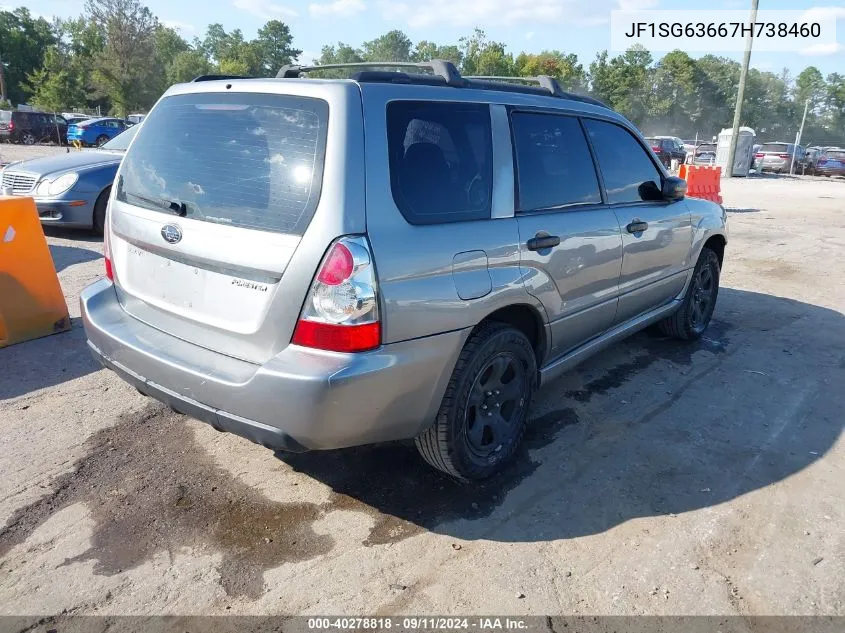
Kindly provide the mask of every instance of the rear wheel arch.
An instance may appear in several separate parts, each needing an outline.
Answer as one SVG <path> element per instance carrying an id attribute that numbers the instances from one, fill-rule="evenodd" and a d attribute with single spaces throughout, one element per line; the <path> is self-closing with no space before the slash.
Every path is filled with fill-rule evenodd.
<path id="1" fill-rule="evenodd" d="M 538 368 L 541 367 L 546 356 L 548 344 L 544 318 L 539 309 L 529 304 L 517 303 L 500 308 L 486 316 L 473 330 L 478 330 L 488 323 L 493 322 L 503 323 L 511 326 L 523 333 L 532 345 L 537 362 Z"/>

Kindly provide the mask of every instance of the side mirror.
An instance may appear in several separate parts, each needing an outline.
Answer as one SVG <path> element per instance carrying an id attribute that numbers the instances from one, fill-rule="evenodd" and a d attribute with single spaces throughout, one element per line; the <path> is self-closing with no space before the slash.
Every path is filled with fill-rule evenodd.
<path id="1" fill-rule="evenodd" d="M 685 197 L 687 189 L 687 184 L 685 180 L 674 176 L 669 176 L 664 180 L 662 190 L 662 196 L 664 200 L 673 201 L 680 200 Z"/>

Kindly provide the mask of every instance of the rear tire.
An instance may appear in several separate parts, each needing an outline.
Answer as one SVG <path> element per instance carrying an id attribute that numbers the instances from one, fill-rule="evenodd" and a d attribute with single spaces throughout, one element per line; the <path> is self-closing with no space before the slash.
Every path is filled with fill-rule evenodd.
<path id="1" fill-rule="evenodd" d="M 96 147 L 100 147 L 110 140 L 108 136 L 103 134 L 103 135 L 98 136 L 95 141 L 95 145 Z"/>
<path id="2" fill-rule="evenodd" d="M 414 440 L 419 452 L 430 465 L 460 480 L 480 480 L 494 475 L 514 454 L 522 439 L 532 398 L 536 388 L 538 371 L 532 344 L 522 332 L 503 323 L 489 322 L 479 327 L 470 337 L 460 354 L 448 385 L 434 424 Z"/>
<path id="3" fill-rule="evenodd" d="M 108 187 L 99 195 L 95 203 L 94 208 L 92 222 L 94 233 L 102 236 L 104 233 L 104 227 L 108 200 L 110 193 L 111 187 Z"/>
<path id="4" fill-rule="evenodd" d="M 701 337 L 709 324 L 717 301 L 719 287 L 720 269 L 719 259 L 715 252 L 708 247 L 704 247 L 700 255 L 680 308 L 674 313 L 657 324 L 659 330 L 665 335 L 683 340 L 695 340 Z"/>
<path id="5" fill-rule="evenodd" d="M 37 140 L 33 133 L 26 131 L 21 136 L 21 143 L 25 145 L 34 145 Z"/>

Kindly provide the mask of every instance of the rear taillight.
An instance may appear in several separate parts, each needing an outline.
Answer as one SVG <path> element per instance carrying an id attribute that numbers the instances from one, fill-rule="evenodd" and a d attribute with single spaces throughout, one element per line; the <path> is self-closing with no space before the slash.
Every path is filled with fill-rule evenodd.
<path id="1" fill-rule="evenodd" d="M 377 348 L 381 342 L 381 330 L 379 317 L 376 278 L 370 248 L 365 237 L 343 237 L 334 242 L 323 259 L 310 288 L 292 338 L 292 344 L 338 352 L 358 352 Z"/>
<path id="2" fill-rule="evenodd" d="M 14 130 L 15 127 L 14 122 L 10 121 L 8 125 L 8 129 L 11 131 Z"/>
<path id="3" fill-rule="evenodd" d="M 779 158 L 785 159 L 789 158 L 789 155 L 787 154 L 778 154 Z"/>
<path id="4" fill-rule="evenodd" d="M 653 151 L 657 153 L 659 153 L 661 150 L 662 149 L 658 146 L 652 146 Z"/>
<path id="5" fill-rule="evenodd" d="M 757 153 L 756 155 L 755 153 L 755 158 L 763 158 L 764 156 L 764 154 L 762 153 Z"/>

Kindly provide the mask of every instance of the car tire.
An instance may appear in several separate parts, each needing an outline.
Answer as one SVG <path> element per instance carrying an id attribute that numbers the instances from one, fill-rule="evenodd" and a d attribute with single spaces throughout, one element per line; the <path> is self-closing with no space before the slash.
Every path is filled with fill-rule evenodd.
<path id="1" fill-rule="evenodd" d="M 108 136 L 104 134 L 97 137 L 94 144 L 96 147 L 100 147 L 104 144 L 110 140 Z"/>
<path id="2" fill-rule="evenodd" d="M 670 316 L 658 322 L 658 328 L 664 335 L 683 340 L 695 340 L 701 337 L 709 324 L 718 298 L 720 271 L 720 266 L 718 257 L 712 249 L 705 246 L 702 250 L 680 307 L 677 311 Z"/>
<path id="3" fill-rule="evenodd" d="M 98 235 L 103 235 L 108 201 L 111 188 L 110 186 L 100 193 L 95 203 L 94 208 L 92 221 L 93 231 Z"/>
<path id="4" fill-rule="evenodd" d="M 536 389 L 538 372 L 535 355 L 531 343 L 522 332 L 506 324 L 487 321 L 473 332 L 459 356 L 434 423 L 415 440 L 419 452 L 430 465 L 462 481 L 481 480 L 495 474 L 515 453 L 523 437 L 533 395 Z"/>
<path id="5" fill-rule="evenodd" d="M 22 144 L 27 145 L 34 145 L 37 140 L 35 136 L 31 132 L 27 131 L 21 134 L 20 138 Z"/>

